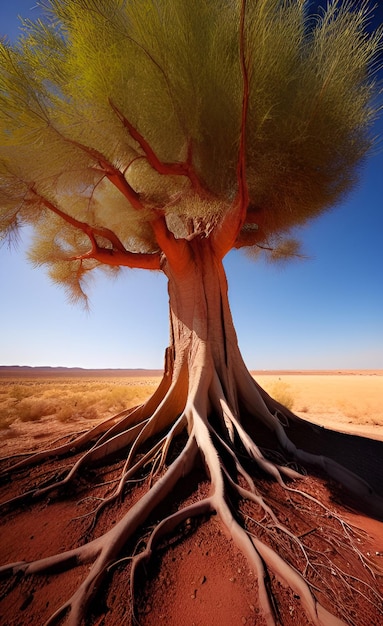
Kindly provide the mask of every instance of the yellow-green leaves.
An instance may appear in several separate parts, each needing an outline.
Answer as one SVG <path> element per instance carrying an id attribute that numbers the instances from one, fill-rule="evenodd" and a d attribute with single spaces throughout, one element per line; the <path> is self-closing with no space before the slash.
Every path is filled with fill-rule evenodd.
<path id="1" fill-rule="evenodd" d="M 309 2 L 302 0 L 234 0 L 44 0 L 45 17 L 36 23 L 25 20 L 21 39 L 13 47 L 3 43 L 0 48 L 0 225 L 3 231 L 12 230 L 19 222 L 30 222 L 45 234 L 44 245 L 39 244 L 39 262 L 52 263 L 56 256 L 61 268 L 54 276 L 70 282 L 62 267 L 62 250 L 54 236 L 49 249 L 50 232 L 41 219 L 41 206 L 55 205 L 58 214 L 86 223 L 91 228 L 109 228 L 129 253 L 153 253 L 158 249 L 151 225 L 156 211 L 166 216 L 167 225 L 176 237 L 190 236 L 190 229 L 208 235 L 230 208 L 238 190 L 238 165 L 241 131 L 244 137 L 246 182 L 250 199 L 247 222 L 253 223 L 250 213 L 254 208 L 259 229 L 250 233 L 244 227 L 237 247 L 278 241 L 291 229 L 335 204 L 355 181 L 356 168 L 371 144 L 369 130 L 377 111 L 373 70 L 377 54 L 382 46 L 382 31 L 367 35 L 368 3 L 332 1 L 320 17 L 309 16 Z M 84 255 L 84 248 L 95 243 L 74 221 L 64 219 L 66 231 L 73 231 L 71 254 Z M 243 50 L 248 82 L 248 108 L 245 128 L 242 108 L 245 83 L 239 51 Z M 69 262 L 71 276 L 81 277 L 90 260 Z M 245 5 L 242 41 L 239 17 Z M 140 136 L 150 148 L 152 159 Z"/>

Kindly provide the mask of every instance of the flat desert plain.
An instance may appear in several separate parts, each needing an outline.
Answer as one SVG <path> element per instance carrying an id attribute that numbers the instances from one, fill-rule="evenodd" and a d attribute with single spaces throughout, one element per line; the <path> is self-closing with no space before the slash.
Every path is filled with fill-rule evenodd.
<path id="1" fill-rule="evenodd" d="M 161 370 L 95 370 L 56 368 L 0 367 L 0 457 L 29 450 L 36 450 L 52 439 L 56 439 L 74 430 L 80 432 L 124 409 L 139 404 L 151 395 L 161 380 Z M 383 440 L 383 370 L 344 370 L 339 371 L 262 371 L 252 372 L 256 381 L 274 397 L 302 418 L 333 429 Z"/>
<path id="2" fill-rule="evenodd" d="M 254 377 L 258 383 L 272 395 L 288 406 L 288 399 L 292 398 L 291 410 L 302 418 L 331 429 L 383 440 L 383 370 L 349 370 L 345 371 L 271 372 L 253 372 Z M 285 394 L 287 402 L 283 402 Z"/>

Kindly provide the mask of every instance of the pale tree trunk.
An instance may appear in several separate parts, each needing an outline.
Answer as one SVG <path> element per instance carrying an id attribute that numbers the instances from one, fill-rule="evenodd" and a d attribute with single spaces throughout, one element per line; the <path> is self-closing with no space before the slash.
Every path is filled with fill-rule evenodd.
<path id="1" fill-rule="evenodd" d="M 346 441 L 347 435 L 336 434 L 316 427 L 298 417 L 267 394 L 255 381 L 248 370 L 241 355 L 229 305 L 227 280 L 222 260 L 215 253 L 208 239 L 197 238 L 188 243 L 188 263 L 182 263 L 178 257 L 172 264 L 168 259 L 163 260 L 162 268 L 168 279 L 170 314 L 170 345 L 168 351 L 167 374 L 177 391 L 176 397 L 180 400 L 179 411 L 185 410 L 189 400 L 203 402 L 207 422 L 213 413 L 222 422 L 219 435 L 229 442 L 234 440 L 234 431 L 240 431 L 239 439 L 244 446 L 251 448 L 250 438 L 257 445 L 261 445 L 263 441 L 290 460 L 321 469 L 356 494 L 368 511 L 381 516 L 383 511 L 381 498 L 372 493 L 370 486 L 350 469 L 337 462 L 337 456 L 343 441 L 348 445 L 353 445 L 353 440 Z M 185 411 L 189 424 L 189 433 L 193 425 L 190 421 L 190 412 Z"/>
<path id="2" fill-rule="evenodd" d="M 169 279 L 168 289 L 169 293 L 171 341 L 170 345 L 174 356 L 174 377 L 180 371 L 186 367 L 190 386 L 196 374 L 211 379 L 214 375 L 218 376 L 226 398 L 232 410 L 238 411 L 237 396 L 233 376 L 233 368 L 243 366 L 229 306 L 227 292 L 227 283 L 222 261 L 215 256 L 208 242 L 195 241 L 191 243 L 191 260 L 181 272 L 177 267 L 172 267 L 167 260 L 164 264 L 163 270 Z"/>
<path id="3" fill-rule="evenodd" d="M 244 364 L 239 349 L 228 300 L 227 283 L 222 261 L 209 240 L 196 237 L 190 241 L 170 239 L 167 254 L 162 254 L 161 267 L 168 279 L 170 311 L 170 345 L 166 352 L 164 376 L 156 392 L 140 407 L 125 411 L 66 444 L 35 454 L 14 464 L 10 471 L 28 470 L 31 465 L 87 448 L 62 479 L 39 486 L 4 503 L 12 508 L 29 500 L 48 496 L 52 491 L 65 490 L 84 467 L 99 465 L 118 455 L 126 454 L 119 480 L 111 492 L 106 484 L 107 494 L 93 512 L 92 530 L 102 509 L 123 497 L 127 484 L 134 481 L 144 468 L 150 467 L 147 490 L 111 529 L 72 550 L 27 563 L 21 561 L 0 567 L 0 575 L 42 574 L 84 564 L 88 565 L 86 576 L 73 595 L 56 610 L 46 624 L 54 625 L 65 617 L 67 626 L 78 626 L 83 623 L 90 603 L 113 562 L 118 562 L 119 556 L 130 538 L 144 526 L 157 506 L 172 494 L 176 485 L 201 464 L 210 483 L 209 493 L 163 518 L 156 524 L 141 552 L 130 555 L 132 603 L 138 571 L 150 558 L 158 543 L 190 518 L 216 514 L 226 533 L 245 556 L 257 579 L 259 603 L 267 626 L 275 626 L 279 623 L 272 592 L 268 587 L 270 573 L 289 587 L 300 601 L 310 623 L 319 626 L 340 626 L 345 623 L 335 614 L 344 615 L 342 605 L 337 606 L 334 615 L 321 604 L 306 576 L 309 559 L 301 573 L 264 540 L 264 534 L 273 533 L 275 539 L 280 533 L 305 553 L 304 545 L 273 509 L 275 501 L 272 491 L 274 485 L 286 495 L 286 506 L 294 509 L 289 499 L 292 493 L 309 507 L 314 505 L 327 515 L 332 515 L 326 506 L 294 485 L 295 480 L 302 481 L 302 475 L 292 468 L 289 461 L 318 466 L 347 486 L 379 514 L 383 514 L 382 500 L 375 496 L 363 480 L 328 456 L 297 446 L 294 439 L 296 432 L 305 435 L 308 446 L 315 435 L 314 427 L 299 419 L 273 399 L 256 383 Z M 232 508 L 233 494 L 236 499 L 250 503 L 261 511 L 261 517 L 254 528 Z M 172 444 L 180 433 L 186 434 L 186 443 L 175 453 Z M 345 529 L 343 522 L 339 520 L 340 528 Z M 324 442 L 323 430 L 319 442 Z"/>

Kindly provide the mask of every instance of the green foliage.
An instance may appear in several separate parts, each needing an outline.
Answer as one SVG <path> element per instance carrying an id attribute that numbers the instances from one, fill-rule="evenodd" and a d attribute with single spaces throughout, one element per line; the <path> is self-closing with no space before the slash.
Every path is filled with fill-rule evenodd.
<path id="1" fill-rule="evenodd" d="M 247 172 L 250 196 L 257 211 L 261 210 L 264 230 L 271 235 L 304 222 L 337 202 L 356 180 L 357 166 L 371 144 L 367 130 L 377 114 L 370 99 L 374 93 L 375 85 L 368 70 L 381 43 L 381 32 L 368 39 L 364 26 L 368 15 L 366 3 L 361 2 L 358 9 L 350 3 L 331 2 L 325 14 L 311 21 L 305 20 L 305 2 L 265 2 L 255 4 L 261 17 L 254 16 L 253 36 L 249 38 L 249 56 L 253 60 L 254 74 L 250 83 L 252 90 L 250 101 Z"/>
<path id="2" fill-rule="evenodd" d="M 83 258 L 89 248 L 89 235 L 79 223 L 111 230 L 128 252 L 153 254 L 159 249 L 150 224 L 158 208 L 166 214 L 168 227 L 179 238 L 189 233 L 191 221 L 208 235 L 231 207 L 238 187 L 237 170 L 241 132 L 244 85 L 240 55 L 240 28 L 241 2 L 192 0 L 44 0 L 45 18 L 36 22 L 24 21 L 21 39 L 13 46 L 3 41 L 0 48 L 0 223 L 3 233 L 12 233 L 20 224 L 31 223 L 37 231 L 30 259 L 49 266 L 54 279 L 66 285 L 75 295 L 82 297 L 84 276 L 101 265 L 95 258 Z M 293 227 L 303 223 L 335 204 L 355 182 L 358 165 L 372 144 L 369 132 L 377 112 L 374 63 L 382 45 L 382 31 L 367 36 L 368 4 L 333 1 L 321 17 L 310 17 L 305 0 L 260 0 L 246 3 L 243 45 L 248 78 L 249 98 L 245 132 L 245 168 L 250 200 L 246 222 L 237 245 L 273 247 Z M 126 121 L 138 131 L 163 164 L 189 163 L 200 189 L 187 176 L 156 171 L 142 148 L 127 127 Z M 109 174 L 117 171 L 139 199 L 140 211 Z M 91 245 L 115 246 L 98 232 Z M 290 245 L 286 244 L 276 255 L 286 257 Z"/>

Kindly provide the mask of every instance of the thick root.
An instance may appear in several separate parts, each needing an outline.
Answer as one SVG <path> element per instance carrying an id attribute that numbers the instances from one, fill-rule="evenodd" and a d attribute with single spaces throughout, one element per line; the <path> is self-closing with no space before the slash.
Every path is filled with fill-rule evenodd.
<path id="1" fill-rule="evenodd" d="M 252 438 L 236 407 L 227 398 L 219 376 L 213 367 L 206 367 L 206 359 L 202 359 L 203 367 L 194 366 L 187 390 L 186 366 L 179 368 L 177 379 L 171 382 L 167 376 L 159 393 L 139 409 L 122 415 L 118 423 L 112 419 L 89 438 L 81 437 L 54 450 L 60 450 L 56 456 L 65 455 L 71 446 L 93 441 L 96 433 L 97 441 L 78 458 L 64 478 L 50 485 L 37 487 L 23 495 L 7 501 L 6 505 L 14 507 L 27 500 L 45 497 L 73 482 L 83 469 L 102 464 L 117 454 L 125 456 L 120 474 L 112 490 L 93 512 L 93 528 L 102 510 L 117 500 L 122 500 L 129 480 L 140 479 L 143 469 L 148 468 L 146 478 L 147 491 L 112 527 L 103 534 L 76 548 L 28 563 L 21 561 L 1 566 L 0 576 L 47 575 L 83 565 L 88 566 L 84 579 L 73 594 L 53 614 L 46 623 L 50 626 L 64 621 L 67 626 L 78 626 L 83 623 L 91 602 L 104 583 L 110 569 L 126 561 L 130 567 L 132 610 L 134 616 L 136 579 L 142 565 L 149 562 L 159 543 L 191 518 L 199 519 L 216 513 L 226 533 L 246 558 L 258 582 L 258 598 L 267 626 L 275 626 L 279 619 L 270 580 L 275 579 L 292 590 L 310 622 L 316 626 L 338 626 L 352 622 L 341 602 L 336 600 L 326 580 L 326 572 L 333 567 L 338 579 L 350 593 L 358 593 L 367 602 L 373 603 L 381 598 L 373 577 L 376 572 L 352 540 L 353 530 L 316 498 L 302 488 L 303 478 L 298 472 L 285 465 L 270 460 Z M 357 555 L 370 578 L 370 582 L 359 580 L 313 548 L 305 539 L 312 529 L 300 536 L 287 524 L 285 513 L 288 507 L 294 512 L 294 498 L 299 500 L 299 514 L 313 517 L 312 508 L 333 519 L 339 530 L 324 539 L 335 549 Z M 201 463 L 210 482 L 210 493 L 202 499 L 180 507 L 155 523 L 141 552 L 126 552 L 126 545 L 149 523 L 156 508 L 167 499 L 183 478 Z M 265 400 L 250 381 L 242 377 L 237 389 L 239 406 L 244 406 L 272 432 L 282 447 L 300 461 L 315 462 L 322 467 L 334 467 L 323 457 L 314 459 L 301 453 L 289 440 L 278 418 L 270 412 Z M 177 437 L 187 431 L 187 442 L 172 462 L 166 466 Z M 262 485 L 265 480 L 271 482 L 285 497 L 284 504 L 268 493 Z M 16 464 L 13 469 L 18 472 L 30 466 L 31 460 L 27 459 Z M 32 457 L 34 463 L 51 458 L 51 451 Z M 243 505 L 249 508 L 259 513 L 243 512 Z M 349 484 L 348 472 L 339 474 Z M 290 545 L 291 559 L 286 559 L 286 551 Z M 202 362 L 194 355 L 194 363 Z"/>

